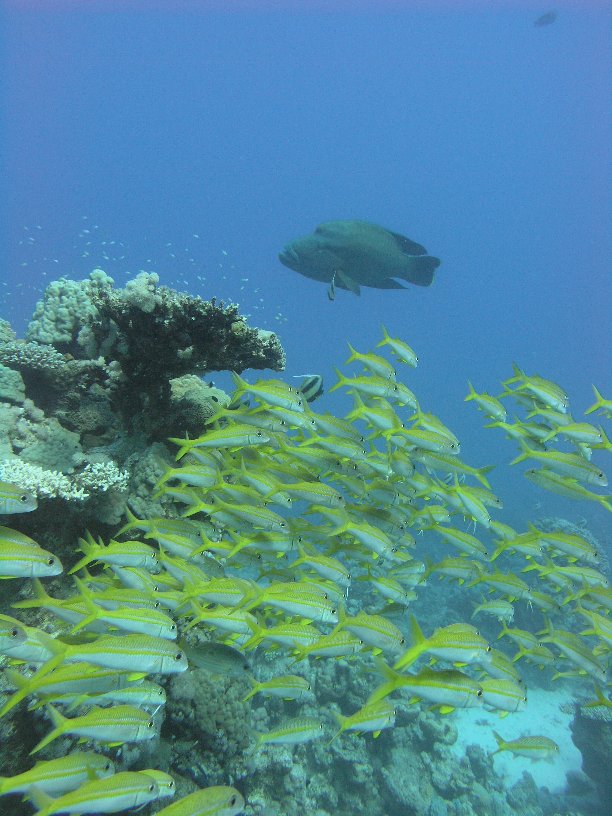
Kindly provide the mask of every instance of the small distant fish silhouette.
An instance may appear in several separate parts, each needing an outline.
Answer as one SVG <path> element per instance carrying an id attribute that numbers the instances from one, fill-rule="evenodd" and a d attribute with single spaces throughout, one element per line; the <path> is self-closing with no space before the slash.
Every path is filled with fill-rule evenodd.
<path id="1" fill-rule="evenodd" d="M 543 14 L 534 21 L 534 26 L 539 27 L 550 25 L 556 21 L 557 17 L 557 11 L 552 10 Z"/>

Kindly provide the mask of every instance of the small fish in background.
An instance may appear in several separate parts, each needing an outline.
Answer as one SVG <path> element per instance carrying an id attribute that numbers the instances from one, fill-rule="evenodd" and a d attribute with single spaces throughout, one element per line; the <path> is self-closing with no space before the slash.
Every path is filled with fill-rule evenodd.
<path id="1" fill-rule="evenodd" d="M 526 757 L 535 761 L 544 759 L 550 761 L 558 754 L 560 749 L 556 742 L 549 738 L 541 735 L 533 736 L 522 736 L 514 740 L 506 741 L 497 733 L 493 731 L 494 736 L 499 747 L 489 755 L 491 756 L 503 751 L 508 751 L 517 756 Z"/>
<path id="2" fill-rule="evenodd" d="M 0 480 L 0 514 L 8 514 L 30 512 L 37 508 L 37 499 L 34 493 L 24 489 L 18 485 Z"/>
<path id="3" fill-rule="evenodd" d="M 298 375 L 294 375 L 294 378 L 303 378 L 303 381 L 299 387 L 299 389 L 308 403 L 314 402 L 317 399 L 324 393 L 323 379 L 321 375 L 317 374 L 302 374 Z"/>
<path id="4" fill-rule="evenodd" d="M 203 641 L 193 646 L 182 642 L 181 645 L 192 667 L 205 670 L 216 676 L 247 676 L 251 671 L 251 666 L 244 654 L 231 646 L 219 642 L 209 641 Z"/>
<path id="5" fill-rule="evenodd" d="M 543 14 L 537 18 L 534 22 L 534 27 L 542 27 L 547 26 L 552 24 L 556 21 L 557 17 L 557 13 L 554 9 Z"/>

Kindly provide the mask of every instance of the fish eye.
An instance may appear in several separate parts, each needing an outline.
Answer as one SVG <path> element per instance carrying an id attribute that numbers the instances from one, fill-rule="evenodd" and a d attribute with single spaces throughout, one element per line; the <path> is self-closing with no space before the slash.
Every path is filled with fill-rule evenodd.
<path id="1" fill-rule="evenodd" d="M 27 503 L 29 499 L 29 498 L 28 494 L 23 494 L 19 497 L 19 501 L 23 503 Z"/>
<path id="2" fill-rule="evenodd" d="M 263 436 L 263 432 L 259 430 L 257 431 L 256 432 L 256 436 L 260 437 Z"/>
<path id="3" fill-rule="evenodd" d="M 177 628 L 175 624 L 172 624 L 170 627 L 170 631 L 176 631 L 176 627 Z"/>
<path id="4" fill-rule="evenodd" d="M 13 628 L 10 633 L 10 634 L 12 637 L 16 637 L 19 635 L 19 631 L 17 628 Z"/>
<path id="5" fill-rule="evenodd" d="M 175 654 L 175 660 L 178 661 L 182 660 L 183 658 L 183 653 L 180 651 Z"/>
<path id="6" fill-rule="evenodd" d="M 237 801 L 237 797 L 234 795 L 233 794 L 230 800 L 229 799 L 229 804 L 230 806 L 234 806 L 235 805 Z"/>
<path id="7" fill-rule="evenodd" d="M 47 565 L 50 566 L 54 565 L 55 561 L 55 558 L 52 557 L 47 560 Z"/>
<path id="8" fill-rule="evenodd" d="M 152 794 L 155 789 L 155 783 L 153 783 L 148 787 L 148 791 Z"/>
<path id="9" fill-rule="evenodd" d="M 160 604 L 160 602 L 158 601 L 156 602 L 155 602 L 153 606 L 154 606 L 155 609 L 159 608 Z"/>
<path id="10" fill-rule="evenodd" d="M 488 643 L 487 646 L 486 650 L 487 652 L 491 652 L 491 647 Z"/>
<path id="11" fill-rule="evenodd" d="M 174 787 L 174 780 L 170 780 L 168 784 L 168 788 L 171 789 L 175 788 Z"/>
<path id="12" fill-rule="evenodd" d="M 477 691 L 477 697 L 481 697 L 483 694 L 483 690 L 482 688 L 478 688 Z"/>
<path id="13" fill-rule="evenodd" d="M 405 641 L 405 638 L 401 638 L 400 643 L 400 645 L 404 645 Z"/>
<path id="14" fill-rule="evenodd" d="M 333 608 L 332 610 L 331 608 L 331 614 L 335 614 L 337 613 L 337 609 Z"/>
<path id="15" fill-rule="evenodd" d="M 154 727 L 154 722 L 153 720 L 149 720 L 147 724 L 147 728 L 149 728 L 149 729 Z"/>
<path id="16" fill-rule="evenodd" d="M 218 402 L 218 397 L 217 397 L 213 395 L 213 396 L 210 397 L 211 401 Z"/>
<path id="17" fill-rule="evenodd" d="M 104 767 L 105 772 L 106 771 L 110 770 L 112 766 L 111 762 L 107 762 Z"/>

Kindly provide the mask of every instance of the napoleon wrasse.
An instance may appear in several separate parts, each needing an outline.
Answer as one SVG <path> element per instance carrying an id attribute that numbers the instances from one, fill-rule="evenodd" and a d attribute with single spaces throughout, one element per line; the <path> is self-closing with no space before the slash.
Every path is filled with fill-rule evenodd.
<path id="1" fill-rule="evenodd" d="M 440 265 L 440 259 L 428 255 L 424 247 L 401 235 L 369 222 L 356 220 L 338 220 L 326 222 L 318 226 L 312 234 L 297 239 L 286 245 L 279 255 L 280 261 L 286 266 L 309 278 L 329 284 L 328 294 L 332 300 L 337 286 L 359 295 L 361 286 L 383 289 L 406 289 L 396 278 L 421 286 L 428 286 L 432 283 L 435 269 Z"/>

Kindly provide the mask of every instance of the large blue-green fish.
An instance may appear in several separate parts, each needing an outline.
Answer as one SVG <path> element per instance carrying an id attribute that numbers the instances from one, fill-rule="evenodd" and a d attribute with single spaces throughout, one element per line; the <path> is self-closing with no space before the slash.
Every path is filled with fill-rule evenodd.
<path id="1" fill-rule="evenodd" d="M 384 289 L 401 289 L 406 288 L 398 279 L 422 286 L 428 286 L 432 283 L 435 269 L 440 265 L 440 259 L 428 255 L 424 247 L 399 234 L 372 223 L 356 220 L 340 220 L 321 223 L 312 234 L 297 239 L 286 245 L 278 257 L 284 265 L 305 276 L 329 284 L 328 296 L 333 300 L 336 286 L 360 294 L 360 286 Z"/>

